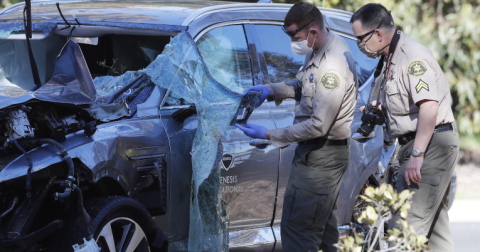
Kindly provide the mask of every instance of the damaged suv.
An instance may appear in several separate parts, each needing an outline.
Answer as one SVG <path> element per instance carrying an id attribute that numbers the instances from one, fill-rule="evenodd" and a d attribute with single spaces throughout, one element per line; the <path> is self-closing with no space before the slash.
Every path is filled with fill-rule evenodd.
<path id="1" fill-rule="evenodd" d="M 154 84 L 150 78 L 138 71 L 149 66 L 177 34 L 188 33 L 193 39 L 212 77 L 227 88 L 240 94 L 250 86 L 292 79 L 304 59 L 290 51 L 290 38 L 281 31 L 284 18 L 291 5 L 194 1 L 189 2 L 149 1 L 73 1 L 64 2 L 34 1 L 31 6 L 31 37 L 26 43 L 29 30 L 24 28 L 24 3 L 14 5 L 0 11 L 0 201 L 0 251 L 78 251 L 84 240 L 94 239 L 102 251 L 188 251 L 189 227 L 189 211 L 192 182 L 192 157 L 190 153 L 198 124 L 195 107 L 186 99 Z M 280 227 L 284 194 L 296 145 L 280 149 L 273 147 L 269 141 L 248 139 L 239 129 L 231 129 L 222 134 L 223 153 L 220 178 L 221 201 L 229 208 L 229 250 L 281 250 Z M 372 135 L 351 141 L 351 159 L 341 189 L 338 206 L 338 219 L 340 235 L 348 234 L 351 226 L 365 232 L 355 217 L 366 205 L 355 198 L 366 185 L 377 186 L 392 175 L 387 168 L 395 148 L 395 142 L 384 149 L 383 129 L 377 126 Z M 344 38 L 350 46 L 356 62 L 360 88 L 352 129 L 354 133 L 361 124 L 358 108 L 367 102 L 377 60 L 367 58 L 358 49 L 349 22 L 351 13 L 330 9 L 321 9 L 327 27 Z M 280 128 L 292 124 L 296 100 L 290 99 L 277 106 L 266 101 L 250 115 L 249 122 L 263 125 L 268 128 Z M 176 69 L 163 69 L 165 76 Z"/>

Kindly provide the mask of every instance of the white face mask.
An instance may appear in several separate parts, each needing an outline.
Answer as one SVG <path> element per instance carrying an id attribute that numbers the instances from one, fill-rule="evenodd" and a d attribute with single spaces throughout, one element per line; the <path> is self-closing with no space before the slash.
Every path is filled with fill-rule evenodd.
<path id="1" fill-rule="evenodd" d="M 314 40 L 312 44 L 312 47 L 308 47 L 308 38 L 310 33 L 309 33 L 306 40 L 300 41 L 301 42 L 291 41 L 291 49 L 295 54 L 300 55 L 305 55 L 309 54 L 313 52 L 313 47 L 316 38 L 314 38 Z"/>

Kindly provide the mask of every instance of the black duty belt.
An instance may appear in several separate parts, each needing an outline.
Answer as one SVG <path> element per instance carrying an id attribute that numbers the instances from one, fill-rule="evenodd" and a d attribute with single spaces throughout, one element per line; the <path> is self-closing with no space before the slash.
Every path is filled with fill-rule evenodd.
<path id="1" fill-rule="evenodd" d="M 404 145 L 408 143 L 410 141 L 414 139 L 415 139 L 416 133 L 417 132 L 411 132 L 398 137 L 398 141 L 400 145 Z M 453 130 L 453 127 L 451 123 L 446 123 L 448 124 L 444 124 L 438 125 L 436 126 L 433 133 L 437 133 L 446 131 L 450 131 Z"/>
<path id="2" fill-rule="evenodd" d="M 300 145 L 307 144 L 317 144 L 321 146 L 325 145 L 332 146 L 343 146 L 348 145 L 348 139 L 336 140 L 329 140 L 325 138 L 321 137 L 318 138 L 312 139 L 311 139 L 299 142 L 298 144 Z"/>

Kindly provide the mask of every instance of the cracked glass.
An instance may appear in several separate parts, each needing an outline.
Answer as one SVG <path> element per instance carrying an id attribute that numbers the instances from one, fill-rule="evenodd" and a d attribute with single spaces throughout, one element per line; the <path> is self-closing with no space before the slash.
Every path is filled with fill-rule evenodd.
<path id="1" fill-rule="evenodd" d="M 15 32 L 22 31 L 26 28 L 23 22 L 1 22 L 0 25 L 0 39 L 2 39 L 6 38 L 10 35 Z M 41 30 L 46 35 L 50 34 L 52 30 L 56 28 L 57 24 L 53 22 L 33 22 L 32 25 L 32 30 L 35 31 Z"/>
<path id="2" fill-rule="evenodd" d="M 151 78 L 155 84 L 167 89 L 176 97 L 181 97 L 188 103 L 195 103 L 198 117 L 198 126 L 191 152 L 192 158 L 192 185 L 190 211 L 190 222 L 188 251 L 225 251 L 228 247 L 227 213 L 221 202 L 220 185 L 220 167 L 219 163 L 222 157 L 223 149 L 220 142 L 221 132 L 233 128 L 229 123 L 236 114 L 242 96 L 219 83 L 212 77 L 192 38 L 186 33 L 179 33 L 165 48 L 162 54 L 144 70 Z"/>
<path id="3" fill-rule="evenodd" d="M 230 26 L 220 27 L 212 30 L 203 35 L 196 43 L 199 51 L 202 56 L 206 66 L 212 76 L 216 81 L 234 92 L 243 93 L 244 90 L 253 85 L 253 81 L 247 42 L 244 33 L 244 29 L 242 25 L 232 25 Z M 183 97 L 171 93 L 166 101 L 166 106 L 173 106 L 190 105 Z"/>
<path id="4" fill-rule="evenodd" d="M 0 39 L 0 85 L 18 87 L 28 90 L 30 90 L 35 87 L 32 74 L 31 73 L 31 67 L 29 59 L 27 46 L 24 35 L 17 39 Z M 43 86 L 52 76 L 54 70 L 56 58 L 54 56 L 58 55 L 65 44 L 65 40 L 57 36 L 49 36 L 45 38 L 31 41 L 32 50 L 36 61 L 40 79 Z M 0 33 L 5 32 L 0 25 Z"/>
<path id="5" fill-rule="evenodd" d="M 183 104 L 195 104 L 198 121 L 198 127 L 191 151 L 192 159 L 192 188 L 190 200 L 190 221 L 188 251 L 228 251 L 228 216 L 226 208 L 221 202 L 220 181 L 220 162 L 223 152 L 222 145 L 220 139 L 223 131 L 235 128 L 229 124 L 235 117 L 242 98 L 240 93 L 243 89 L 240 74 L 240 81 L 234 83 L 227 87 L 216 81 L 209 72 L 208 65 L 203 59 L 197 46 L 189 34 L 183 32 L 172 39 L 161 54 L 149 65 L 145 69 L 135 72 L 128 72 L 123 75 L 115 77 L 100 77 L 93 80 L 101 95 L 110 95 L 115 91 L 107 88 L 113 87 L 112 83 L 117 83 L 123 87 L 142 74 L 148 75 L 148 80 L 162 88 L 168 89 L 174 100 L 181 98 Z M 226 77 L 235 79 L 235 76 L 226 75 Z"/>

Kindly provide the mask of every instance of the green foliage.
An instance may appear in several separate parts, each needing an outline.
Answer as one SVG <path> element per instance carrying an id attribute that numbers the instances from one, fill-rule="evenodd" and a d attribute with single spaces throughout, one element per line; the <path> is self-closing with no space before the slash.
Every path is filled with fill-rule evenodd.
<path id="1" fill-rule="evenodd" d="M 453 107 L 458 128 L 461 133 L 467 135 L 480 134 L 480 34 L 478 26 L 480 22 L 480 6 L 478 0 L 393 0 L 376 0 L 392 12 L 397 27 L 413 38 L 421 43 L 431 50 L 442 68 L 450 84 L 453 101 Z M 353 12 L 362 6 L 373 1 L 361 0 L 308 0 L 316 5 L 341 9 Z M 287 2 L 291 3 L 298 2 L 297 0 L 275 0 L 275 2 Z"/>
<path id="2" fill-rule="evenodd" d="M 109 69 L 110 70 L 112 74 L 121 75 L 125 73 L 126 67 L 122 65 L 120 65 L 120 67 L 119 71 L 116 69 L 115 64 L 116 64 L 118 59 L 113 57 L 111 66 L 107 65 L 107 61 L 106 59 L 103 61 L 97 62 L 98 65 Z"/>
<path id="3" fill-rule="evenodd" d="M 0 0 L 0 9 L 6 7 L 7 7 L 13 4 L 21 2 L 25 2 L 21 0 Z"/>
<path id="4" fill-rule="evenodd" d="M 368 224 L 370 230 L 374 230 L 366 238 L 354 232 L 353 237 L 351 236 L 341 239 L 337 246 L 340 252 L 351 252 L 374 251 L 375 244 L 379 244 L 380 240 L 384 240 L 393 244 L 392 247 L 378 250 L 376 251 L 414 251 L 419 252 L 428 250 L 426 243 L 429 240 L 423 235 L 416 235 L 412 225 L 410 227 L 405 219 L 408 215 L 408 211 L 411 207 L 410 201 L 414 193 L 404 189 L 399 195 L 395 192 L 393 187 L 384 183 L 378 188 L 369 187 L 365 189 L 364 194 L 359 196 L 364 200 L 372 204 L 366 208 L 358 219 L 358 223 L 364 223 Z M 399 223 L 402 227 L 387 230 L 388 237 L 380 237 L 385 223 L 393 217 L 391 216 L 400 214 Z"/>

